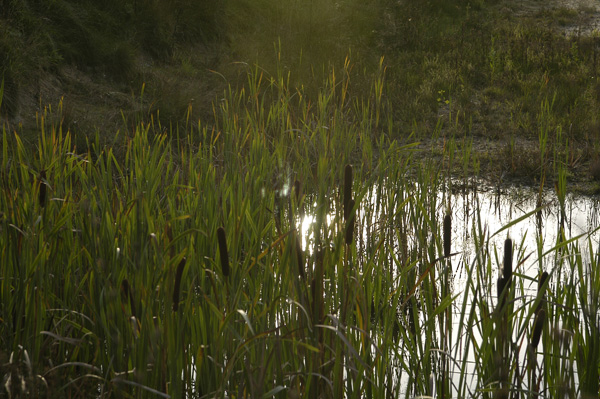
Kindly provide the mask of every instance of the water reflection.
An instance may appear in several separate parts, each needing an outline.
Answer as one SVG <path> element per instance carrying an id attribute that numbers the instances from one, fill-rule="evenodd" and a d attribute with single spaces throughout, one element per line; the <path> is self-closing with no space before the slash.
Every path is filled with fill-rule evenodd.
<path id="1" fill-rule="evenodd" d="M 564 213 L 555 193 L 546 191 L 541 195 L 533 188 L 516 186 L 492 187 L 483 182 L 479 182 L 470 189 L 448 190 L 437 194 L 434 204 L 436 211 L 435 219 L 442 220 L 450 208 L 452 219 L 452 252 L 460 254 L 461 263 L 470 263 L 475 255 L 476 250 L 473 239 L 479 227 L 486 232 L 489 239 L 488 244 L 493 248 L 501 248 L 507 236 L 512 239 L 521 253 L 519 259 L 527 258 L 527 262 L 520 266 L 523 273 L 540 266 L 544 268 L 551 267 L 551 258 L 538 259 L 538 254 L 545 254 L 553 249 L 559 242 L 573 239 L 583 245 L 587 245 L 589 240 L 595 248 L 599 248 L 600 236 L 600 198 L 594 197 L 567 195 L 564 204 Z M 392 200 L 379 198 L 383 195 L 389 195 L 388 191 L 373 187 L 365 195 L 358 210 L 359 230 L 358 237 L 369 237 L 398 221 L 397 215 L 393 215 L 395 208 L 390 202 L 401 203 L 403 198 Z M 302 248 L 309 254 L 313 252 L 312 244 L 314 240 L 313 228 L 317 217 L 309 213 L 302 217 L 298 225 L 302 236 Z M 330 225 L 336 223 L 336 212 L 333 206 L 332 212 L 326 216 L 325 224 Z M 411 244 L 395 242 L 397 246 Z M 417 188 L 411 193 L 406 196 L 415 195 Z M 412 233 L 408 238 L 417 239 Z M 314 209 L 319 205 L 313 203 Z M 362 241 L 359 246 L 367 244 Z"/>
<path id="2" fill-rule="evenodd" d="M 599 198 L 568 195 L 562 204 L 554 193 L 544 192 L 541 196 L 535 189 L 519 187 L 504 187 L 501 191 L 484 186 L 479 186 L 477 191 L 449 195 L 453 220 L 453 245 L 461 254 L 459 267 L 469 264 L 474 264 L 474 258 L 477 254 L 473 239 L 475 227 L 479 223 L 482 229 L 488 232 L 488 250 L 495 255 L 492 263 L 496 267 L 496 273 L 501 275 L 502 249 L 506 238 L 512 238 L 514 247 L 515 271 L 521 278 L 522 285 L 517 286 L 515 297 L 519 300 L 514 306 L 527 306 L 535 300 L 538 288 L 538 277 L 544 272 L 549 272 L 557 279 L 565 279 L 573 271 L 564 267 L 575 263 L 573 259 L 569 260 L 565 257 L 578 255 L 555 249 L 564 247 L 564 243 L 570 241 L 581 249 L 584 264 L 589 264 L 589 256 L 598 256 L 600 237 L 598 221 Z M 454 276 L 454 292 L 463 292 L 467 279 L 462 267 Z M 470 364 L 465 370 L 476 380 L 475 365 L 473 357 L 461 360 Z M 452 305 L 454 313 L 458 314 L 463 305 L 462 297 Z M 520 364 L 525 364 L 525 352 L 524 348 L 516 353 Z M 491 303 L 496 303 L 495 290 L 490 286 Z M 469 308 L 472 295 L 466 295 L 465 299 Z M 460 337 L 453 335 L 452 342 L 460 342 Z M 589 247 L 595 248 L 596 255 L 590 255 Z M 456 318 L 453 324 L 453 331 L 458 330 Z M 461 368 L 455 368 L 454 373 L 458 372 Z M 540 354 L 538 364 L 543 360 Z M 490 281 L 495 282 L 495 275 Z"/>
<path id="3" fill-rule="evenodd" d="M 500 191 L 480 184 L 478 190 L 463 194 L 454 194 L 450 196 L 453 220 L 453 247 L 460 251 L 466 263 L 470 263 L 475 251 L 472 238 L 473 223 L 480 221 L 484 230 L 490 233 L 489 244 L 495 248 L 501 248 L 505 239 L 509 237 L 515 242 L 519 260 L 527 259 L 521 266 L 520 272 L 537 278 L 537 269 L 551 269 L 557 259 L 538 256 L 550 252 L 549 255 L 560 256 L 560 252 L 550 251 L 560 243 L 573 239 L 581 245 L 587 245 L 589 239 L 596 249 L 600 238 L 598 228 L 598 213 L 600 205 L 599 198 L 568 195 L 564 203 L 564 213 L 556 195 L 551 192 L 545 192 L 540 196 L 538 192 L 530 188 L 513 186 L 505 187 Z M 518 223 L 509 224 L 522 218 Z"/>
<path id="4" fill-rule="evenodd" d="M 600 198 L 567 195 L 562 203 L 553 191 L 540 192 L 531 188 L 514 186 L 492 187 L 480 181 L 467 190 L 459 186 L 457 181 L 432 194 L 430 188 L 403 183 L 402 187 L 372 186 L 363 196 L 358 210 L 357 255 L 367 260 L 383 239 L 397 257 L 389 281 L 395 281 L 404 265 L 412 262 L 421 265 L 439 258 L 441 253 L 440 225 L 446 213 L 452 216 L 452 259 L 446 264 L 451 267 L 451 289 L 456 298 L 452 304 L 450 347 L 434 350 L 445 350 L 458 360 L 447 372 L 453 379 L 468 378 L 468 390 L 480 388 L 473 353 L 465 351 L 464 347 L 473 343 L 465 342 L 459 325 L 461 311 L 472 308 L 473 295 L 467 289 L 469 265 L 488 265 L 488 269 L 476 271 L 487 275 L 479 293 L 492 307 L 497 303 L 496 284 L 502 262 L 504 241 L 508 238 L 512 239 L 514 254 L 514 271 L 519 278 L 515 293 L 515 306 L 529 307 L 535 299 L 538 288 L 537 281 L 542 272 L 549 272 L 556 286 L 558 279 L 566 278 L 572 271 L 567 268 L 575 263 L 570 257 L 581 256 L 583 264 L 589 265 L 591 256 L 599 257 L 600 248 L 599 215 Z M 313 252 L 315 216 L 309 212 L 300 221 L 298 227 L 302 233 L 302 247 L 308 254 Z M 409 388 L 407 374 L 411 372 L 398 366 L 393 380 L 401 384 L 403 396 Z M 334 210 L 325 217 L 324 225 L 331 226 L 342 225 L 342 220 L 334 205 L 328 204 Z M 472 341 L 483 340 L 478 331 L 468 331 Z M 579 253 L 564 250 L 566 242 L 581 249 Z M 516 352 L 521 364 L 525 364 L 525 349 Z M 440 248 L 430 245 L 434 240 Z"/>

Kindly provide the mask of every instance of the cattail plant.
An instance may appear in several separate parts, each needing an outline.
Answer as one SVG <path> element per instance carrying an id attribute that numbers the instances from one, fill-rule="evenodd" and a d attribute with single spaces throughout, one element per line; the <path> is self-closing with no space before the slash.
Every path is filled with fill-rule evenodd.
<path id="1" fill-rule="evenodd" d="M 507 280 L 502 276 L 500 276 L 497 281 L 497 299 L 498 297 L 497 311 L 500 312 L 506 302 L 505 295 L 505 289 L 507 285 Z"/>
<path id="2" fill-rule="evenodd" d="M 504 248 L 504 255 L 502 271 L 502 275 L 498 280 L 498 304 L 496 316 L 498 329 L 496 352 L 496 366 L 499 373 L 499 379 L 501 384 L 500 389 L 497 393 L 497 397 L 505 397 L 508 387 L 509 370 L 510 334 L 512 330 L 510 319 L 510 315 L 511 311 L 507 305 L 509 303 L 509 299 L 512 277 L 512 263 L 513 259 L 512 246 L 512 239 L 506 238 Z"/>
<path id="3" fill-rule="evenodd" d="M 45 170 L 40 171 L 39 180 L 39 184 L 38 201 L 41 208 L 45 207 L 46 203 L 46 201 L 47 191 L 45 179 L 46 181 L 46 174 Z"/>
<path id="4" fill-rule="evenodd" d="M 221 266 L 222 272 L 225 277 L 228 277 L 230 273 L 229 259 L 228 254 L 227 244 L 225 231 L 223 227 L 219 227 L 217 230 L 217 236 L 220 255 Z"/>
<path id="5" fill-rule="evenodd" d="M 451 250 L 451 216 L 448 212 L 444 218 L 443 223 L 443 240 L 444 258 L 446 258 L 446 266 L 443 275 L 443 281 L 442 294 L 445 298 L 449 293 L 449 274 L 451 270 L 451 262 L 450 258 Z M 440 336 L 444 337 L 444 351 L 448 351 L 451 345 L 451 313 L 451 309 L 449 306 L 441 316 L 440 314 L 440 327 L 442 335 Z M 445 398 L 449 392 L 449 388 L 447 382 L 447 375 L 446 370 L 449 369 L 449 359 L 446 358 L 442 363 L 442 384 L 441 397 Z"/>
<path id="6" fill-rule="evenodd" d="M 355 210 L 354 212 L 355 201 L 354 199 L 350 199 L 348 205 L 350 210 L 350 214 L 348 217 L 347 225 L 345 233 L 345 242 L 347 245 L 351 245 L 353 241 L 354 230 L 355 226 Z"/>
<path id="7" fill-rule="evenodd" d="M 176 312 L 178 311 L 179 300 L 180 294 L 180 288 L 181 280 L 183 272 L 186 262 L 185 256 L 179 263 L 176 272 L 174 285 L 173 296 L 173 311 Z"/>
<path id="8" fill-rule="evenodd" d="M 505 314 L 506 312 L 506 301 L 508 281 L 504 276 L 500 276 L 497 281 L 497 295 L 498 301 L 495 313 L 495 320 L 497 332 L 496 339 L 496 345 L 493 359 L 494 363 L 492 369 L 497 371 L 497 377 L 505 384 L 508 377 L 506 369 L 509 366 L 505 364 L 505 352 L 507 329 L 505 324 L 506 320 Z M 505 387 L 500 387 L 496 393 L 496 397 L 504 397 Z"/>
<path id="9" fill-rule="evenodd" d="M 539 392 L 539 387 L 536 381 L 536 370 L 537 364 L 536 353 L 536 349 L 539 343 L 543 331 L 543 327 L 546 317 L 545 302 L 546 304 L 545 293 L 545 284 L 549 276 L 547 272 L 543 272 L 538 282 L 537 304 L 534 310 L 535 317 L 530 342 L 527 347 L 527 361 L 529 377 L 529 383 L 530 389 L 536 397 Z"/>
<path id="10" fill-rule="evenodd" d="M 348 220 L 350 216 L 350 213 L 353 207 L 349 204 L 352 198 L 352 187 L 353 173 L 351 164 L 346 164 L 344 171 L 344 179 L 343 196 L 343 200 L 344 220 Z"/>
<path id="11" fill-rule="evenodd" d="M 534 322 L 533 331 L 530 342 L 531 348 L 535 349 L 539 343 L 542 334 L 544 322 L 545 322 L 546 313 L 544 309 L 541 309 L 537 314 Z"/>
<path id="12" fill-rule="evenodd" d="M 545 298 L 545 293 L 544 286 L 549 276 L 547 272 L 543 272 L 541 276 L 540 277 L 538 284 L 538 292 L 537 296 L 539 301 L 534 312 L 537 315 L 545 306 L 546 301 Z"/>
<path id="13" fill-rule="evenodd" d="M 444 257 L 446 258 L 450 256 L 451 250 L 451 216 L 452 215 L 448 214 L 444 217 L 443 224 L 443 237 L 444 253 Z"/>
<path id="14" fill-rule="evenodd" d="M 542 308 L 536 315 L 533 327 L 533 331 L 531 337 L 529 345 L 527 347 L 529 382 L 529 388 L 536 398 L 539 392 L 539 387 L 536 378 L 536 366 L 537 368 L 536 350 L 542 335 L 543 327 L 546 317 L 546 311 Z"/>
<path id="15" fill-rule="evenodd" d="M 355 201 L 352 197 L 352 188 L 353 174 L 352 167 L 350 164 L 346 164 L 344 171 L 343 203 L 344 220 L 347 225 L 345 233 L 345 242 L 348 246 L 352 243 L 353 239 L 354 228 L 355 222 L 355 213 L 353 210 L 355 205 Z"/>
<path id="16" fill-rule="evenodd" d="M 343 204 L 343 214 L 346 227 L 344 240 L 347 245 L 351 244 L 353 240 L 354 222 L 354 216 L 352 212 L 355 202 L 352 198 L 352 165 L 346 164 L 344 171 Z M 344 263 L 344 269 L 342 277 L 342 283 L 340 286 L 340 301 L 341 309 L 340 314 L 342 323 L 346 323 L 346 319 L 348 315 L 348 309 L 350 298 L 348 279 L 348 274 L 350 270 L 350 263 L 348 255 L 351 251 L 347 251 Z M 336 342 L 336 361 L 334 371 L 336 377 L 334 385 L 334 397 L 341 399 L 343 396 L 343 373 L 344 365 L 343 350 L 341 342 Z"/>
<path id="17" fill-rule="evenodd" d="M 313 276 L 314 276 L 311 282 L 311 287 L 313 310 L 313 322 L 317 324 L 321 323 L 325 314 L 324 310 L 323 291 L 324 269 L 324 263 L 325 251 L 322 249 L 318 249 L 315 253 L 315 264 Z M 322 335 L 321 330 L 319 330 L 319 342 L 323 342 L 321 340 Z"/>
<path id="18" fill-rule="evenodd" d="M 508 285 L 510 285 L 512 274 L 513 255 L 512 248 L 512 241 L 509 237 L 505 240 L 504 251 L 503 272 L 503 276 L 506 281 Z"/>

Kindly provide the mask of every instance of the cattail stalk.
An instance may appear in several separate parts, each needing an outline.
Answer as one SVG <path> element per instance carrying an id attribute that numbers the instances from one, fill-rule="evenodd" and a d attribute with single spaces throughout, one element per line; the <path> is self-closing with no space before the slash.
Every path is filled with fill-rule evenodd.
<path id="1" fill-rule="evenodd" d="M 533 397 L 537 397 L 539 392 L 539 387 L 536 381 L 536 369 L 537 365 L 536 352 L 537 347 L 541 338 L 546 317 L 546 312 L 543 308 L 536 315 L 530 342 L 527 349 L 529 376 L 529 382 L 530 388 L 533 393 Z"/>
<path id="2" fill-rule="evenodd" d="M 451 260 L 449 259 L 451 252 L 451 214 L 446 214 L 443 221 L 443 240 L 444 258 L 446 258 L 446 265 L 443 280 L 442 295 L 444 298 L 448 295 L 449 287 L 449 275 L 451 268 Z M 451 309 L 447 308 L 444 314 L 440 314 L 440 325 L 443 338 L 444 336 L 444 351 L 448 351 L 451 345 L 451 334 L 450 330 L 452 325 L 451 322 Z M 441 397 L 445 398 L 449 392 L 446 369 L 449 369 L 449 359 L 445 358 L 442 362 L 442 373 L 441 377 L 442 383 Z"/>
<path id="3" fill-rule="evenodd" d="M 498 373 L 498 378 L 501 380 L 502 384 L 506 383 L 506 375 L 505 368 L 506 352 L 505 354 L 507 332 L 506 319 L 505 315 L 506 311 L 505 307 L 507 292 L 506 285 L 507 287 L 507 281 L 503 276 L 499 276 L 497 283 L 497 294 L 498 302 L 495 314 L 496 320 L 497 335 L 496 338 L 496 345 L 494 357 L 494 369 L 496 369 Z M 500 389 L 497 393 L 497 397 L 503 397 L 500 393 L 505 386 L 502 385 Z"/>
<path id="4" fill-rule="evenodd" d="M 221 266 L 222 272 L 225 277 L 228 277 L 230 273 L 229 259 L 228 254 L 227 244 L 225 231 L 223 227 L 219 227 L 217 230 L 217 236 L 220 255 Z"/>
<path id="5" fill-rule="evenodd" d="M 501 386 L 498 397 L 505 397 L 503 394 L 507 392 L 508 386 L 509 366 L 508 362 L 510 349 L 510 333 L 512 329 L 510 318 L 511 310 L 506 306 L 509 300 L 512 278 L 513 255 L 512 248 L 512 240 L 508 237 L 505 241 L 502 275 L 498 280 L 498 296 L 497 325 L 499 329 L 497 337 L 497 364 Z"/>

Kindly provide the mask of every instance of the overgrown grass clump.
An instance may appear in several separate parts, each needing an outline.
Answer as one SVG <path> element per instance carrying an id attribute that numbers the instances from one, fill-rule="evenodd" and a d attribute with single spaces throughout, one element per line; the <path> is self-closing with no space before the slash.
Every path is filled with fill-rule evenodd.
<path id="1" fill-rule="evenodd" d="M 380 48 L 388 63 L 388 99 L 394 106 L 393 114 L 396 125 L 404 127 L 401 131 L 414 131 L 423 139 L 428 138 L 430 130 L 442 121 L 446 137 L 465 136 L 500 142 L 506 147 L 506 153 L 494 151 L 481 165 L 501 163 L 507 166 L 494 171 L 518 178 L 535 176 L 538 171 L 537 156 L 532 159 L 530 146 L 517 144 L 536 139 L 541 128 L 549 129 L 550 143 L 557 148 L 562 147 L 561 140 L 568 138 L 573 146 L 565 151 L 570 153 L 570 166 L 573 170 L 580 164 L 598 157 L 599 128 L 597 113 L 600 89 L 597 77 L 599 67 L 598 34 L 590 29 L 594 26 L 580 17 L 594 11 L 562 7 L 550 8 L 535 2 L 462 1 L 410 1 L 387 1 L 377 36 Z M 546 102 L 552 104 L 544 117 L 540 119 L 540 104 Z"/>
<path id="2" fill-rule="evenodd" d="M 259 68 L 248 68 L 245 88 L 228 90 L 215 106 L 212 124 L 195 123 L 167 132 L 157 119 L 117 135 L 115 148 L 93 140 L 81 151 L 48 112 L 37 116 L 40 138 L 35 149 L 24 144 L 18 133 L 4 129 L 2 137 L 0 220 L 0 252 L 3 258 L 0 285 L 0 351 L 4 388 L 14 397 L 24 392 L 39 397 L 267 397 L 378 398 L 419 396 L 494 397 L 501 393 L 597 396 L 600 355 L 598 313 L 600 282 L 597 253 L 561 236 L 552 252 L 538 254 L 539 274 L 549 273 L 535 298 L 525 292 L 532 279 L 521 273 L 527 251 L 507 239 L 502 288 L 497 295 L 498 258 L 490 239 L 504 231 L 486 232 L 478 215 L 474 219 L 475 257 L 452 252 L 452 205 L 447 197 L 453 183 L 433 161 L 418 162 L 413 156 L 413 144 L 401 145 L 392 138 L 393 122 L 384 114 L 383 65 L 371 78 L 370 93 L 361 99 L 348 97 L 350 60 L 344 69 L 331 71 L 314 100 L 300 89 L 288 85 L 286 73 L 267 74 Z M 465 290 L 454 292 L 451 280 L 459 269 L 468 276 Z M 533 354 L 527 370 L 519 353 L 529 345 Z M 315 216 L 306 234 L 301 228 L 302 215 Z M 463 164 L 472 162 L 465 153 Z"/>

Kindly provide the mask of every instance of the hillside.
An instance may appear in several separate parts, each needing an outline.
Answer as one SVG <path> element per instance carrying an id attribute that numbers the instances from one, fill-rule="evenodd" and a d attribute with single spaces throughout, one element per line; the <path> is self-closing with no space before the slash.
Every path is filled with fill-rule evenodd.
<path id="1" fill-rule="evenodd" d="M 369 89 L 381 62 L 385 72 L 383 91 L 388 129 L 398 138 L 411 136 L 427 143 L 431 137 L 468 137 L 480 159 L 480 167 L 491 176 L 531 179 L 538 175 L 540 131 L 548 131 L 551 147 L 564 152 L 574 181 L 586 182 L 599 175 L 597 164 L 600 151 L 600 84 L 598 80 L 600 38 L 596 29 L 600 15 L 597 3 L 589 0 L 559 2 L 480 0 L 430 1 L 402 0 L 278 2 L 270 0 L 205 3 L 187 0 L 143 2 L 57 0 L 41 4 L 31 0 L 4 0 L 0 13 L 0 69 L 5 83 L 1 109 L 4 125 L 23 131 L 26 142 L 36 143 L 36 115 L 49 105 L 64 129 L 75 133 L 75 143 L 81 148 L 96 131 L 109 143 L 115 132 L 130 129 L 137 121 L 161 120 L 162 129 L 174 129 L 191 121 L 209 125 L 215 122 L 214 105 L 226 90 L 247 90 L 248 76 L 259 72 L 259 79 L 287 78 L 290 87 L 300 87 L 314 102 L 330 71 L 349 70 L 349 96 L 356 102 L 373 101 Z"/>
<path id="2" fill-rule="evenodd" d="M 41 2 L 26 0 L 4 1 L 0 9 L 0 53 L 2 57 L 0 69 L 4 82 L 4 93 L 1 110 L 4 117 L 12 126 L 22 125 L 26 131 L 35 127 L 35 113 L 47 105 L 57 107 L 62 98 L 62 116 L 65 128 L 86 134 L 97 129 L 113 131 L 122 124 L 121 110 L 126 115 L 149 106 L 153 109 L 160 105 L 167 117 L 173 101 L 189 101 L 190 94 L 178 89 L 189 84 L 191 79 L 201 92 L 207 67 L 214 65 L 218 55 L 217 48 L 222 45 L 222 30 L 218 25 L 222 6 L 182 0 L 148 2 L 126 1 L 83 1 L 61 0 L 50 2 Z M 139 103 L 143 83 L 148 85 L 147 93 L 149 102 Z M 186 58 L 192 64 L 186 69 L 184 63 Z M 182 98 L 173 99 L 175 93 Z"/>

